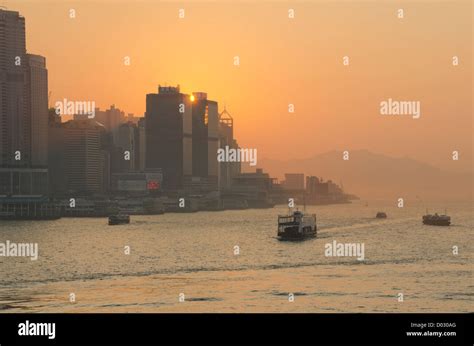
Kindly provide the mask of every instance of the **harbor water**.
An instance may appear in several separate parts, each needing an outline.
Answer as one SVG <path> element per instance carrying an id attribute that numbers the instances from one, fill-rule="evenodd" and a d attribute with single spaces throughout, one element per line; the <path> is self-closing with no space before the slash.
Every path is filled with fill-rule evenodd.
<path id="1" fill-rule="evenodd" d="M 64 218 L 52 221 L 0 221 L 0 242 L 38 243 L 38 260 L 25 257 L 0 257 L 0 312 L 468 312 L 474 309 L 473 248 L 473 206 L 469 203 L 436 204 L 408 202 L 400 209 L 394 201 L 357 201 L 351 204 L 306 207 L 308 212 L 317 214 L 318 238 L 297 242 L 282 242 L 277 239 L 277 215 L 289 211 L 285 206 L 263 209 L 189 213 L 172 213 L 150 216 L 132 216 L 130 224 L 109 226 L 107 218 Z M 326 245 L 335 242 L 364 244 L 364 260 L 351 256 L 327 256 Z M 423 226 L 421 218 L 428 206 L 430 212 L 448 210 L 452 223 L 450 227 Z M 375 219 L 377 211 L 387 212 L 388 219 Z"/>

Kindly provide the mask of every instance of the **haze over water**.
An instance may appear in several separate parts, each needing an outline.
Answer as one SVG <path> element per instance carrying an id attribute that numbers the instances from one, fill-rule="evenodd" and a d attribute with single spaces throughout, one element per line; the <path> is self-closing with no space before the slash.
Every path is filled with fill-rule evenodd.
<path id="1" fill-rule="evenodd" d="M 471 204 L 424 205 L 420 202 L 406 202 L 405 208 L 398 208 L 395 202 L 358 202 L 352 204 L 308 207 L 307 212 L 317 213 L 318 237 L 304 242 L 281 242 L 276 239 L 276 215 L 288 212 L 282 205 L 272 209 L 158 215 L 154 216 L 132 216 L 131 224 L 111 227 L 105 218 L 65 218 L 55 221 L 29 222 L 0 222 L 0 241 L 39 243 L 39 259 L 33 262 L 28 258 L 0 257 L 0 311 L 5 312 L 292 312 L 378 312 L 382 311 L 437 312 L 472 312 L 474 284 L 472 276 L 473 250 L 473 208 Z M 354 257 L 325 257 L 325 244 L 334 240 L 342 243 L 365 243 L 365 261 L 359 261 Z M 454 224 L 449 227 L 424 226 L 420 221 L 426 207 L 442 213 L 446 206 Z M 374 218 L 379 209 L 388 213 L 388 220 L 378 220 Z M 76 293 L 76 303 L 69 303 L 69 293 Z M 455 245 L 459 247 L 459 254 L 454 256 L 451 248 Z M 295 302 L 288 302 L 288 293 L 295 294 Z M 131 246 L 131 255 L 125 255 L 123 248 Z M 404 293 L 404 302 L 398 302 L 397 294 Z M 185 302 L 178 302 L 180 292 L 185 294 Z M 240 255 L 233 255 L 236 244 L 240 249 Z"/>

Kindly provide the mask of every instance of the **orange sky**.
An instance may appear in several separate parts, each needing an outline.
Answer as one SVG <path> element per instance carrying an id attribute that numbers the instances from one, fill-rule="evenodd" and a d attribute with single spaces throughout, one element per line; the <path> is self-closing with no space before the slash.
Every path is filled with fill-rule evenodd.
<path id="1" fill-rule="evenodd" d="M 259 158 L 301 158 L 331 150 L 368 149 L 375 152 L 397 156 L 407 156 L 448 168 L 472 169 L 473 128 L 472 123 L 472 1 L 409 2 L 405 1 L 308 1 L 304 2 L 210 1 L 174 2 L 142 1 L 23 1 L 1 1 L 8 9 L 19 11 L 26 19 L 28 51 L 46 56 L 53 102 L 61 99 L 94 101 L 103 109 L 111 104 L 140 116 L 145 110 L 145 94 L 157 91 L 157 84 L 180 84 L 183 92 L 204 91 L 223 108 L 224 103 L 235 120 L 237 137 L 241 146 L 258 149 Z M 421 118 L 416 120 L 406 117 L 384 117 L 379 114 L 380 102 L 388 99 L 421 101 Z M 453 150 L 460 150 L 461 160 L 454 165 L 450 155 Z M 296 9 L 295 20 L 288 19 L 288 8 Z M 343 55 L 350 56 L 350 66 L 342 66 Z M 396 18 L 399 7 L 405 10 L 405 19 Z M 459 56 L 460 66 L 452 66 L 453 55 Z M 132 66 L 125 66 L 122 59 L 130 55 Z M 179 8 L 185 8 L 185 19 L 178 19 Z M 233 58 L 240 56 L 241 67 L 233 66 Z M 288 113 L 288 103 L 295 104 L 295 114 Z M 70 8 L 76 9 L 76 19 L 69 18 Z"/>

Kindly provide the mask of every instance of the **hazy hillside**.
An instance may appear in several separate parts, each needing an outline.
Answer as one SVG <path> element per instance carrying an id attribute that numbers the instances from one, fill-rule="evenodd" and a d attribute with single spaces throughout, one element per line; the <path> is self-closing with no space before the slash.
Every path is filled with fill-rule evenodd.
<path id="1" fill-rule="evenodd" d="M 408 158 L 396 158 L 370 152 L 366 150 L 350 151 L 350 158 L 347 162 L 342 159 L 342 151 L 333 151 L 305 159 L 284 161 L 265 159 L 259 160 L 259 167 L 262 167 L 273 176 L 281 179 L 285 173 L 303 172 L 307 175 L 315 175 L 327 179 L 331 179 L 338 183 L 342 182 L 346 191 L 357 194 L 362 198 L 396 198 L 401 197 L 427 199 L 460 199 L 464 200 L 471 199 L 473 190 L 472 179 L 472 173 L 459 173 L 443 171 L 433 166 Z"/>

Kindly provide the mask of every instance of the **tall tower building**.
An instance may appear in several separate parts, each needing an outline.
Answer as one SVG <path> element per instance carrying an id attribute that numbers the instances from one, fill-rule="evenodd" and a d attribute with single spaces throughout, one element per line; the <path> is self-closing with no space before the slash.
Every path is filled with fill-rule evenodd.
<path id="1" fill-rule="evenodd" d="M 44 57 L 26 54 L 25 31 L 25 19 L 17 12 L 0 9 L 0 195 L 17 197 L 24 195 L 40 197 L 48 193 L 47 146 L 48 120 L 48 97 L 47 74 Z"/>
<path id="2" fill-rule="evenodd" d="M 234 138 L 233 127 L 234 129 L 234 122 L 233 118 L 229 112 L 224 108 L 223 112 L 219 114 L 219 148 L 225 149 L 226 147 L 234 149 L 239 149 L 238 143 Z M 218 162 L 218 175 L 219 177 L 218 182 L 219 190 L 223 190 L 230 189 L 234 178 L 238 176 L 241 172 L 241 162 Z"/>
<path id="3" fill-rule="evenodd" d="M 145 152 L 146 158 L 146 169 L 152 169 L 161 168 L 163 173 L 163 188 L 170 190 L 178 190 L 183 188 L 185 177 L 191 176 L 193 171 L 192 142 L 192 106 L 190 96 L 180 92 L 179 86 L 175 87 L 163 87 L 159 86 L 158 94 L 147 94 L 146 99 L 146 111 L 145 115 L 146 127 L 146 148 Z"/>
<path id="4" fill-rule="evenodd" d="M 31 151 L 31 165 L 44 167 L 47 166 L 48 156 L 47 150 L 48 144 L 48 76 L 46 66 L 46 59 L 40 55 L 27 54 L 28 67 L 27 76 L 27 84 L 29 107 L 28 106 L 30 134 L 31 141 L 29 140 Z"/>
<path id="5" fill-rule="evenodd" d="M 218 140 L 218 127 L 219 123 L 218 106 L 217 102 L 213 101 L 207 99 L 207 94 L 202 92 L 193 92 L 192 111 L 192 150 L 193 162 L 192 177 L 201 179 L 204 184 L 208 185 L 208 189 L 213 190 L 217 190 L 218 171 L 217 159 Z"/>
<path id="6" fill-rule="evenodd" d="M 28 167 L 30 160 L 30 153 L 31 149 L 30 138 L 30 127 L 28 123 L 28 109 L 26 75 L 28 64 L 26 55 L 25 32 L 25 19 L 17 12 L 0 9 L 0 166 L 17 167 Z"/>

